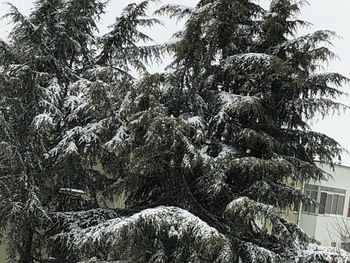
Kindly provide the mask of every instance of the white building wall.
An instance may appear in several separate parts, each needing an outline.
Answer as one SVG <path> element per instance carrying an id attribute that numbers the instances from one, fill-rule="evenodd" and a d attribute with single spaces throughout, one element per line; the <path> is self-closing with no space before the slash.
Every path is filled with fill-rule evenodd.
<path id="1" fill-rule="evenodd" d="M 332 245 L 332 242 L 335 242 L 337 247 L 340 247 L 343 241 L 350 242 L 350 236 L 348 240 L 342 240 L 338 230 L 346 230 L 347 227 L 350 235 L 350 218 L 347 217 L 350 198 L 350 167 L 336 165 L 334 172 L 329 166 L 320 166 L 321 168 L 333 176 L 327 180 L 319 182 L 309 182 L 309 184 L 317 185 L 327 187 L 342 189 L 346 190 L 344 207 L 342 215 L 313 214 L 309 214 L 305 212 L 301 212 L 299 225 L 303 228 L 306 233 L 313 237 L 318 241 L 325 245 Z"/>

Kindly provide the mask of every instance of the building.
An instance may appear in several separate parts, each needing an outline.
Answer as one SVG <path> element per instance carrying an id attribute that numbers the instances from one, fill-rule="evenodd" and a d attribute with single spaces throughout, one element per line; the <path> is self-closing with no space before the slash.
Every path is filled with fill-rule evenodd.
<path id="1" fill-rule="evenodd" d="M 307 195 L 316 200 L 319 204 L 318 206 L 314 205 L 301 207 L 297 217 L 297 222 L 302 229 L 309 235 L 324 245 L 340 248 L 350 251 L 350 167 L 339 165 L 335 165 L 334 171 L 329 165 L 319 165 L 322 169 L 333 176 L 327 180 L 319 182 L 310 182 L 303 185 L 303 190 Z"/>

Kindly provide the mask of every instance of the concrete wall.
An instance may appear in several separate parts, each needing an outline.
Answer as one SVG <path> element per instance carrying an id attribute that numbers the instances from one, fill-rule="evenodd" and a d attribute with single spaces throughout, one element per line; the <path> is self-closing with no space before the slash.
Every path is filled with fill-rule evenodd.
<path id="1" fill-rule="evenodd" d="M 315 236 L 315 232 L 317 221 L 317 216 L 301 213 L 299 225 L 310 237 L 316 238 Z"/>
<path id="2" fill-rule="evenodd" d="M 0 246 L 0 261 L 1 263 L 5 263 L 6 261 L 6 245 L 1 243 Z"/>
<path id="3" fill-rule="evenodd" d="M 336 242 L 338 247 L 340 247 L 340 243 L 342 242 L 340 234 L 338 232 L 340 228 L 346 228 L 343 222 L 347 225 L 350 231 L 350 220 L 340 216 L 326 215 L 318 215 L 304 214 L 304 212 L 301 216 L 300 225 L 301 229 L 302 227 L 306 233 L 320 242 L 325 245 L 330 246 L 332 242 Z"/>
<path id="4" fill-rule="evenodd" d="M 312 183 L 315 184 L 337 188 L 344 189 L 348 192 L 346 194 L 347 196 L 346 201 L 349 201 L 350 191 L 350 167 L 343 166 L 339 165 L 336 165 L 334 170 L 332 170 L 332 168 L 327 165 L 319 165 L 320 169 L 321 168 L 328 173 L 331 174 L 332 177 L 327 180 L 320 182 L 322 183 L 316 182 Z M 348 202 L 344 202 L 346 203 L 346 209 L 347 207 Z"/>

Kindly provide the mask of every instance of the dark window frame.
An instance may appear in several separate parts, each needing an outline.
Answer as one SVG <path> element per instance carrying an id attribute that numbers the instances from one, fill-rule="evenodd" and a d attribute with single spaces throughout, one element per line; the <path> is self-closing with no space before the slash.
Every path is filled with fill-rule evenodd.
<path id="1" fill-rule="evenodd" d="M 319 205 L 314 205 L 304 206 L 302 210 L 303 213 L 317 214 L 330 215 L 337 215 L 344 216 L 346 190 L 337 188 L 327 187 L 315 185 L 306 184 L 304 190 L 304 194 L 305 194 L 315 200 Z M 350 217 L 350 200 L 349 202 L 347 216 Z"/>

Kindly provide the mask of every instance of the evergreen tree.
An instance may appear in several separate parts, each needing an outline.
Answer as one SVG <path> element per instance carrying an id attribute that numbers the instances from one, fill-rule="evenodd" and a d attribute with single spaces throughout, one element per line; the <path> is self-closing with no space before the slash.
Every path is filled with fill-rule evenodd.
<path id="1" fill-rule="evenodd" d="M 283 219 L 281 210 L 293 208 L 301 202 L 305 205 L 315 202 L 293 187 L 305 181 L 325 179 L 328 175 L 316 166 L 315 159 L 332 164 L 342 151 L 337 142 L 323 134 L 313 132 L 307 124 L 311 119 L 347 108 L 333 100 L 343 94 L 336 87 L 348 80 L 337 73 L 317 73 L 318 67 L 333 57 L 332 52 L 321 45 L 329 42 L 334 33 L 325 30 L 298 37 L 296 30 L 307 23 L 294 19 L 299 10 L 299 5 L 288 0 L 272 1 L 268 11 L 249 0 L 200 1 L 194 9 L 168 5 L 160 9 L 158 13 L 166 13 L 173 17 L 189 17 L 184 31 L 178 33 L 166 48 L 176 56 L 167 73 L 145 77 L 132 88 L 125 98 L 119 111 L 121 122 L 113 138 L 105 143 L 104 148 L 112 158 L 102 165 L 104 170 L 118 177 L 117 189 L 126 195 L 126 207 L 133 210 L 118 211 L 119 217 L 97 224 L 72 224 L 75 214 L 58 215 L 56 223 L 64 227 L 64 234 L 56 230 L 56 240 L 72 245 L 72 250 L 83 258 L 93 258 L 91 262 L 102 260 L 126 260 L 148 262 L 309 262 L 333 260 L 335 253 L 328 251 L 317 253 L 311 251 L 319 249 L 297 226 Z M 119 165 L 111 170 L 111 160 Z"/>
<path id="2" fill-rule="evenodd" d="M 157 11 L 175 17 L 188 19 L 185 27 L 165 48 L 174 55 L 174 61 L 166 73 L 149 75 L 144 64 L 160 58 L 159 48 L 155 46 L 141 46 L 139 42 L 152 40 L 140 31 L 140 26 L 153 26 L 158 20 L 146 17 L 149 1 L 128 5 L 107 34 L 101 37 L 96 36 L 97 22 L 105 7 L 101 1 L 85 0 L 46 1 L 40 0 L 29 18 L 22 16 L 13 6 L 10 14 L 15 24 L 10 43 L 2 42 L 0 85 L 1 104 L 0 185 L 0 222 L 2 227 L 10 227 L 11 255 L 19 255 L 19 262 L 27 263 L 46 259 L 50 262 L 281 262 L 331 262 L 337 256 L 345 260 L 348 255 L 314 245 L 300 228 L 284 219 L 281 210 L 293 208 L 301 202 L 305 205 L 315 202 L 293 187 L 310 179 L 319 180 L 328 176 L 314 164 L 316 159 L 332 164 L 335 158 L 340 158 L 342 148 L 333 139 L 311 130 L 308 120 L 347 108 L 335 101 L 342 93 L 336 87 L 348 80 L 337 73 L 318 73 L 319 66 L 333 57 L 332 51 L 322 46 L 335 34 L 326 30 L 299 37 L 296 30 L 307 23 L 296 19 L 300 4 L 290 0 L 273 0 L 268 11 L 249 0 L 201 0 L 195 8 L 167 5 Z M 100 199 L 124 198 L 124 208 L 108 209 Z M 57 193 L 87 193 L 89 200 L 58 199 Z M 130 74 L 130 68 L 138 69 L 142 76 L 135 80 Z"/>
<path id="3" fill-rule="evenodd" d="M 9 262 L 32 262 L 35 258 L 40 257 L 40 251 L 36 249 L 44 241 L 42 235 L 37 231 L 48 216 L 44 205 L 47 201 L 46 194 L 42 190 L 47 188 L 48 175 L 45 171 L 45 165 L 43 161 L 43 155 L 46 151 L 47 143 L 45 134 L 37 133 L 34 127 L 41 124 L 47 128 L 52 124 L 52 117 L 61 114 L 58 107 L 59 91 L 54 78 L 57 64 L 55 59 L 45 55 L 45 41 L 43 41 L 43 29 L 33 24 L 31 20 L 19 13 L 16 7 L 12 6 L 8 15 L 11 19 L 15 26 L 11 34 L 9 44 L 2 41 L 1 48 L 0 94 L 1 98 L 0 114 L 1 122 L 1 164 L 0 168 L 1 182 L 1 204 L 0 208 L 1 214 L 1 227 L 6 234 L 9 243 L 8 250 Z"/>
<path id="4" fill-rule="evenodd" d="M 8 245 L 8 262 L 30 263 L 45 260 L 51 251 L 47 246 L 45 230 L 51 227 L 51 212 L 67 211 L 97 207 L 96 189 L 104 189 L 107 179 L 92 169 L 88 151 L 77 157 L 77 147 L 74 142 L 67 139 L 80 129 L 84 134 L 84 138 L 80 138 L 80 144 L 93 149 L 99 135 L 108 133 L 110 129 L 118 124 L 117 120 L 113 115 L 118 99 L 132 83 L 132 78 L 128 71 L 130 66 L 145 70 L 142 60 L 148 61 L 151 56 L 160 57 L 156 46 L 147 47 L 138 44 L 140 40 L 146 42 L 151 40 L 139 30 L 139 26 L 151 26 L 159 20 L 145 18 L 148 1 L 128 6 L 112 28 L 111 32 L 101 37 L 97 35 L 98 31 L 97 24 L 106 7 L 106 2 L 95 0 L 65 0 L 59 1 L 37 0 L 29 17 L 22 15 L 15 6 L 10 5 L 10 11 L 6 16 L 15 25 L 7 41 L 1 41 L 0 74 L 0 116 L 1 122 L 0 131 L 0 226 Z M 65 141 L 70 145 L 65 151 L 66 155 L 56 159 L 56 151 Z M 84 191 L 90 197 L 87 201 L 75 195 Z M 96 125 L 87 123 L 96 120 L 101 121 Z"/>

